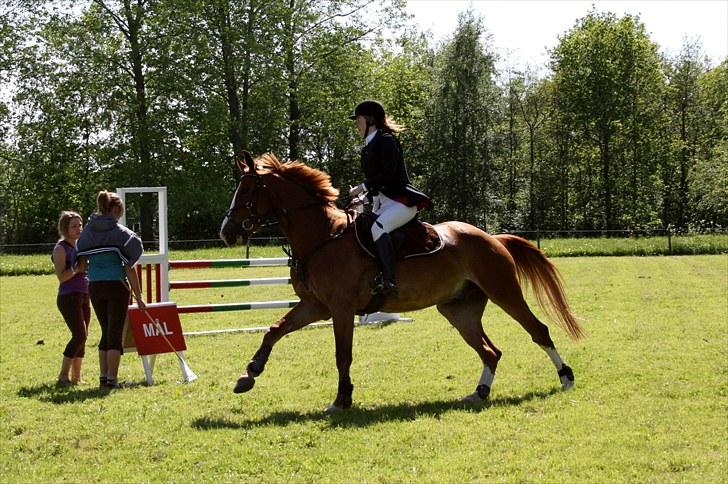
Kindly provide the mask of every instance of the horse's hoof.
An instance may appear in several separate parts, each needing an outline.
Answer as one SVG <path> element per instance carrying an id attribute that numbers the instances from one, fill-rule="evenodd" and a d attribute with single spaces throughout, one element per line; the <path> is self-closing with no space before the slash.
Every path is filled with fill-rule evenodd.
<path id="1" fill-rule="evenodd" d="M 255 379 L 247 375 L 243 375 L 238 379 L 233 391 L 237 394 L 247 392 L 253 388 L 255 383 Z"/>
<path id="2" fill-rule="evenodd" d="M 462 404 L 463 403 L 482 403 L 486 400 L 479 396 L 477 392 L 473 392 L 473 393 L 468 395 L 461 399 Z"/>
<path id="3" fill-rule="evenodd" d="M 483 384 L 481 384 L 476 387 L 476 391 L 462 399 L 462 402 L 482 402 L 488 399 L 490 391 L 490 386 Z"/>
<path id="4" fill-rule="evenodd" d="M 341 412 L 345 410 L 345 409 L 337 405 L 332 403 L 332 404 L 326 407 L 324 411 L 326 412 L 324 413 L 331 414 Z"/>
<path id="5" fill-rule="evenodd" d="M 571 389 L 574 385 L 574 381 L 575 379 L 573 371 L 570 367 L 564 364 L 561 369 L 558 373 L 559 378 L 562 385 L 562 389 L 565 390 Z"/>

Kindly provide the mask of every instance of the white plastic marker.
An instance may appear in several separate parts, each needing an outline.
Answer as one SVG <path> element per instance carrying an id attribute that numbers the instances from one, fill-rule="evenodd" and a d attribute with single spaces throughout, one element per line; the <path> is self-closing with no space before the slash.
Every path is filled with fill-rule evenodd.
<path id="1" fill-rule="evenodd" d="M 183 356 L 178 352 L 177 352 L 172 344 L 166 336 L 164 331 L 159 321 L 154 319 L 148 312 L 145 307 L 144 312 L 149 321 L 156 326 L 159 333 L 163 338 L 170 348 L 175 354 L 179 360 L 183 375 L 184 382 L 187 383 L 194 381 L 199 377 L 195 374 L 192 370 L 187 363 Z"/>

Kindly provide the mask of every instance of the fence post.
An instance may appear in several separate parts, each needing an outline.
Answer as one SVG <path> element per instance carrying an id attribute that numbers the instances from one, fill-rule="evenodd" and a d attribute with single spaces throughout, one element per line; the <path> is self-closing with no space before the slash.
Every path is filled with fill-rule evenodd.
<path id="1" fill-rule="evenodd" d="M 667 228 L 668 244 L 668 253 L 670 254 L 672 253 L 671 236 L 671 228 L 669 227 Z"/>

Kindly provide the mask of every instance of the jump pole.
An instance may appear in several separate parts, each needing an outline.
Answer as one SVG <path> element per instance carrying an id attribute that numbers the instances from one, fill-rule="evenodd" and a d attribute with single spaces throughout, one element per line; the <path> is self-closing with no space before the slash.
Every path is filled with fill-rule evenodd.
<path id="1" fill-rule="evenodd" d="M 189 260 L 169 261 L 169 268 L 198 269 L 243 267 L 265 267 L 288 266 L 289 258 L 258 258 L 254 259 Z M 291 277 L 273 277 L 269 278 L 210 280 L 172 281 L 168 283 L 170 290 L 176 289 L 232 287 L 263 285 L 282 285 L 291 283 Z M 202 313 L 224 311 L 236 311 L 281 308 L 291 308 L 297 304 L 299 300 L 265 301 L 239 303 L 194 305 L 177 307 L 180 314 L 191 313 Z M 360 318 L 359 324 L 364 325 L 385 322 L 411 322 L 412 318 L 402 318 L 399 314 L 383 313 L 374 313 Z M 260 332 L 268 329 L 267 327 L 234 328 L 232 329 L 185 332 L 185 336 L 219 334 L 237 332 Z M 331 321 L 308 325 L 309 328 L 332 325 Z"/>

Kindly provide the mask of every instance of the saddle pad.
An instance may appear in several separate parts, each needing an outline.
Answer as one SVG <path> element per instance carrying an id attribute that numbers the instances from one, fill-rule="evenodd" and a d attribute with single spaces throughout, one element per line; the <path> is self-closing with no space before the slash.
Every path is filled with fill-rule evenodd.
<path id="1" fill-rule="evenodd" d="M 432 254 L 442 249 L 444 243 L 433 225 L 415 219 L 402 227 L 397 229 L 390 234 L 395 248 L 397 259 L 403 259 Z M 354 224 L 354 231 L 356 240 L 365 252 L 376 259 L 376 251 L 371 233 L 371 226 L 376 218 L 373 214 L 365 213 L 356 218 Z"/>

